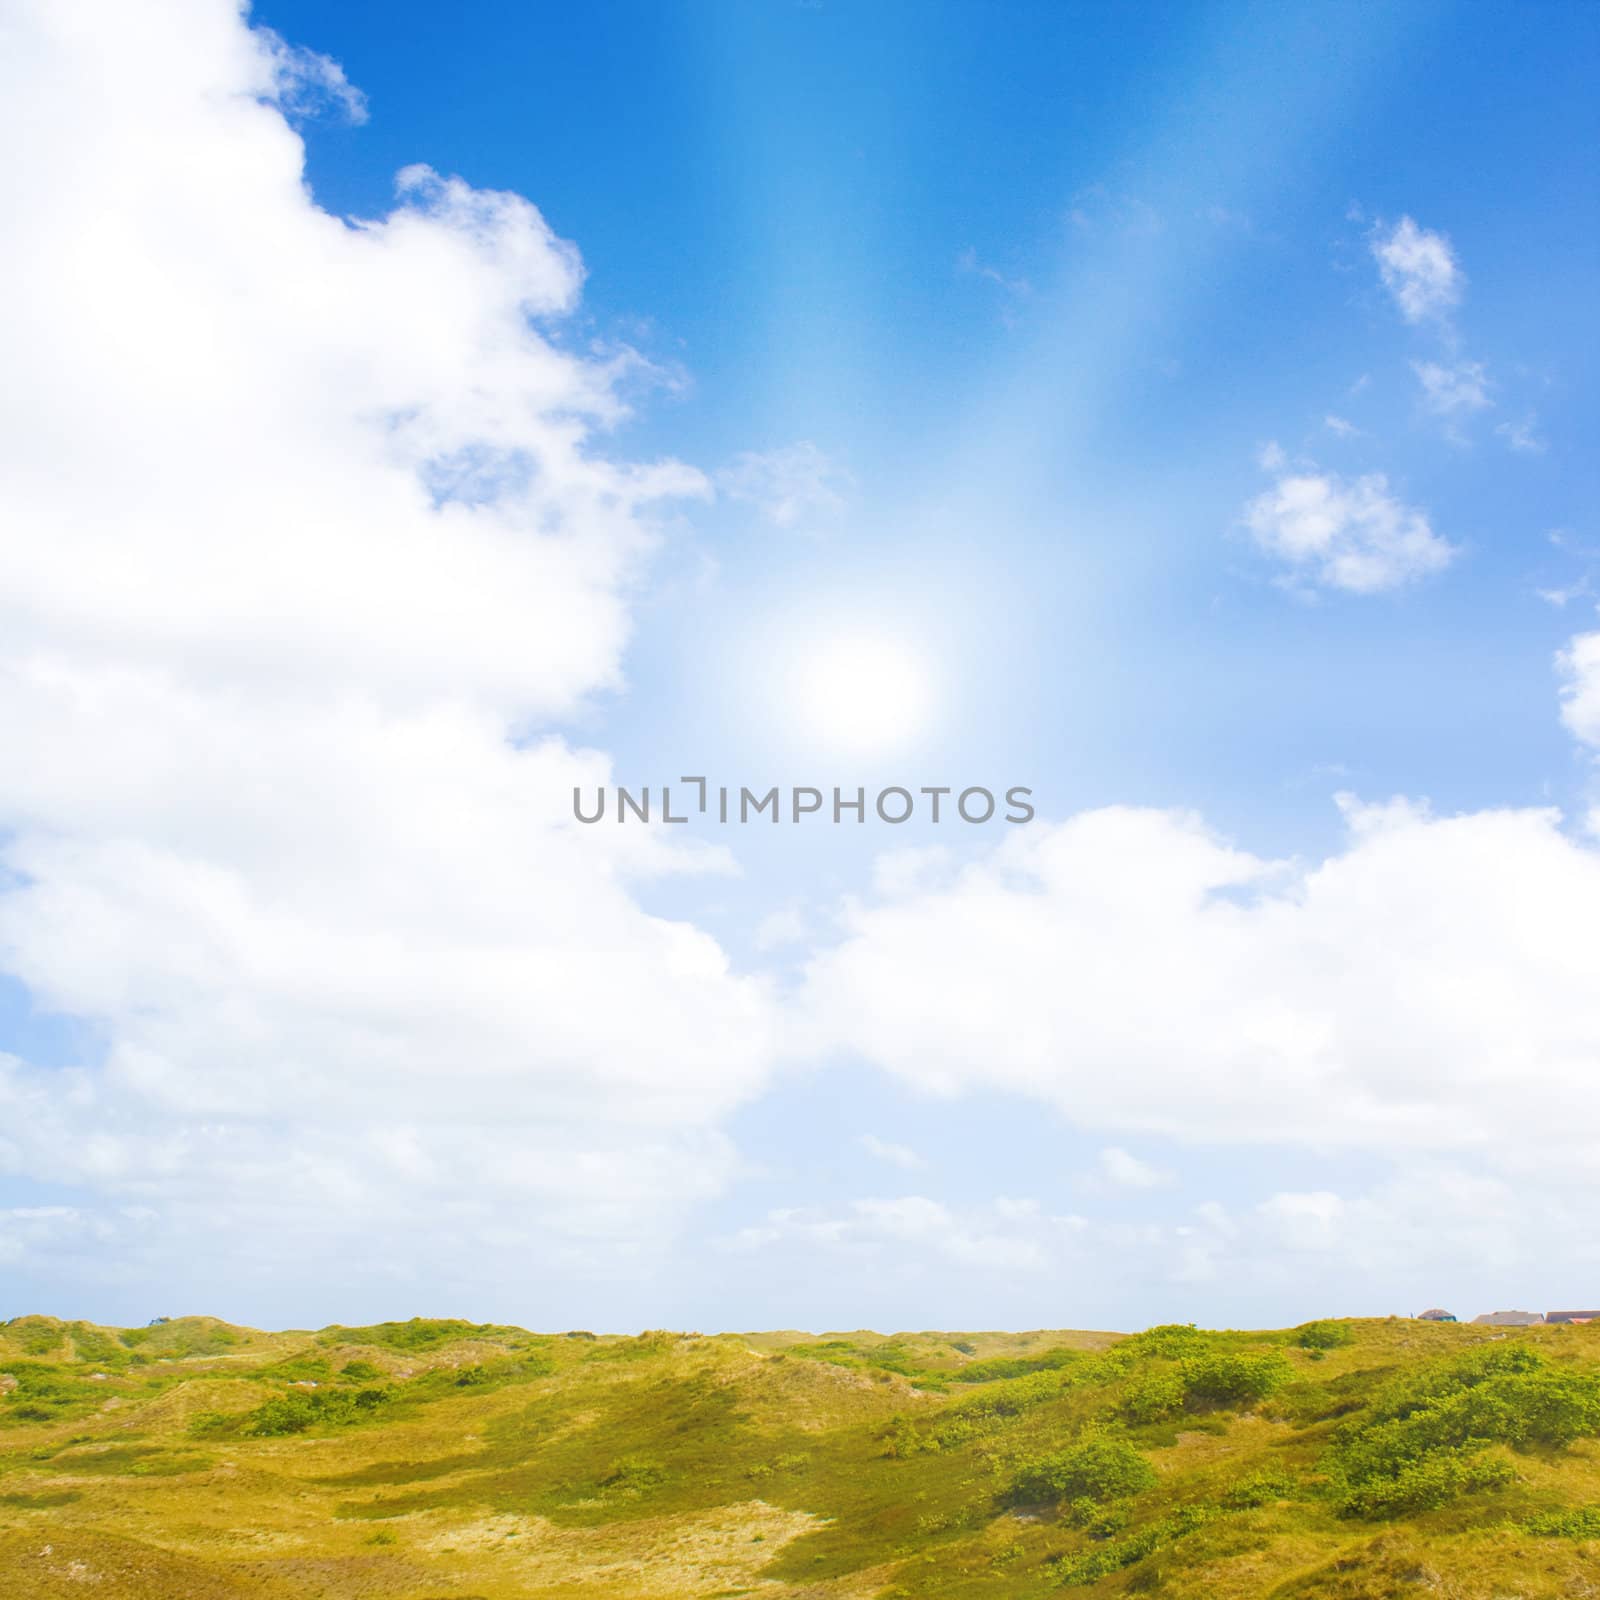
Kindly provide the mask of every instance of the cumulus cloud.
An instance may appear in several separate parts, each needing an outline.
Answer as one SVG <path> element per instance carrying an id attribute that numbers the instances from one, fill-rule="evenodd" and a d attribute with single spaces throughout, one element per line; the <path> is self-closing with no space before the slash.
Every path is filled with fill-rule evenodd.
<path id="1" fill-rule="evenodd" d="M 1279 447 L 1269 446 L 1262 456 L 1263 467 L 1277 475 L 1274 485 L 1247 505 L 1243 521 L 1262 550 L 1282 563 L 1295 581 L 1357 593 L 1372 593 L 1391 589 L 1444 569 L 1456 555 L 1456 548 L 1433 530 L 1426 513 L 1401 501 L 1390 490 L 1386 476 L 1374 472 L 1349 481 L 1334 473 L 1292 468 Z"/>
<path id="2" fill-rule="evenodd" d="M 1428 361 L 1419 361 L 1412 364 L 1423 391 L 1423 402 L 1427 409 L 1437 415 L 1453 419 L 1486 408 L 1492 404 L 1488 394 L 1489 383 L 1483 365 L 1477 362 L 1465 361 L 1449 365 Z"/>
<path id="3" fill-rule="evenodd" d="M 0 399 L 0 721 L 28 759 L 0 764 L 0 964 L 44 1006 L 86 1021 L 93 1044 L 76 1069 L 0 1063 L 0 1168 L 87 1189 L 130 1251 L 266 1260 L 287 1236 L 305 1261 L 360 1243 L 360 1271 L 460 1266 L 464 1239 L 498 1239 L 517 1257 L 644 1240 L 731 1168 L 714 1121 L 756 1087 L 769 1054 L 769 1000 L 703 932 L 641 911 L 633 880 L 726 864 L 639 831 L 579 837 L 563 810 L 573 785 L 606 782 L 607 760 L 556 737 L 551 722 L 620 683 L 629 586 L 658 542 L 661 509 L 710 487 L 680 462 L 616 460 L 604 436 L 626 413 L 617 360 L 570 349 L 561 327 L 581 295 L 582 261 L 526 200 L 412 166 L 386 216 L 346 222 L 319 209 L 304 188 L 301 144 L 284 114 L 313 90 L 358 109 L 338 69 L 246 27 L 229 0 L 158 0 L 158 4 L 19 7 L 0 64 L 2 115 L 31 157 L 6 166 L 0 322 L 9 368 Z"/>
<path id="4" fill-rule="evenodd" d="M 809 963 L 805 989 L 818 1047 L 850 1052 L 932 1093 L 1000 1090 L 1037 1097 L 1083 1129 L 1202 1142 L 1296 1144 L 1396 1152 L 1467 1151 L 1590 1176 L 1600 1170 L 1600 1103 L 1593 1072 L 1600 1055 L 1600 984 L 1594 983 L 1593 922 L 1600 899 L 1600 849 L 1565 835 L 1553 811 L 1509 810 L 1440 818 L 1413 804 L 1364 805 L 1346 799 L 1347 843 L 1320 863 L 1272 861 L 1236 848 L 1188 814 L 1114 807 L 1023 830 L 946 882 L 847 905 L 844 940 Z"/>
<path id="5" fill-rule="evenodd" d="M 1447 236 L 1421 227 L 1409 216 L 1403 216 L 1391 229 L 1377 231 L 1370 244 L 1382 281 L 1404 318 L 1411 323 L 1445 320 L 1460 302 L 1465 280 Z"/>
<path id="6" fill-rule="evenodd" d="M 1600 751 L 1600 631 L 1576 635 L 1558 657 L 1557 665 L 1561 675 L 1561 716 L 1564 724 L 1577 739 Z"/>
<path id="7" fill-rule="evenodd" d="M 716 476 L 717 487 L 732 500 L 753 506 L 764 520 L 783 530 L 801 528 L 836 517 L 844 510 L 850 476 L 810 440 L 764 452 L 747 452 L 738 456 Z"/>

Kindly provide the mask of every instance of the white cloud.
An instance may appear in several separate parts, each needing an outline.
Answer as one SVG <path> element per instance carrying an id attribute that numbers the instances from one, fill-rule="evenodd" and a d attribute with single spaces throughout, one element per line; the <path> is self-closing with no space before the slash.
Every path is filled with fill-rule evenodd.
<path id="1" fill-rule="evenodd" d="M 916 1301 L 920 1326 L 969 1326 L 974 1278 L 986 1274 L 985 1305 L 1005 1293 L 1010 1323 L 1132 1328 L 1154 1321 L 1191 1320 L 1200 1304 L 1214 1325 L 1260 1326 L 1326 1315 L 1406 1314 L 1438 1302 L 1466 1316 L 1512 1301 L 1547 1303 L 1578 1297 L 1600 1258 L 1584 1218 L 1591 1207 L 1592 1179 L 1552 1185 L 1534 1163 L 1512 1172 L 1484 1171 L 1481 1157 L 1453 1160 L 1419 1154 L 1374 1180 L 1342 1186 L 1247 1185 L 1234 1210 L 1212 1201 L 1134 1222 L 1113 1216 L 1052 1213 L 1035 1201 L 998 1198 L 985 1205 L 958 1207 L 920 1195 L 845 1205 L 778 1209 L 721 1242 L 724 1249 L 751 1257 L 749 1271 L 825 1284 L 836 1316 L 847 1318 L 888 1279 Z M 792 1314 L 819 1309 L 813 1298 L 782 1303 Z"/>
<path id="2" fill-rule="evenodd" d="M 1558 668 L 1562 676 L 1561 699 L 1561 720 L 1576 738 L 1595 749 L 1600 749 L 1600 631 L 1575 636 L 1558 657 Z"/>
<path id="3" fill-rule="evenodd" d="M 1467 361 L 1446 365 L 1428 360 L 1411 363 L 1423 390 L 1424 405 L 1434 414 L 1447 418 L 1457 418 L 1488 407 L 1492 404 L 1488 394 L 1489 383 L 1482 363 Z"/>
<path id="4" fill-rule="evenodd" d="M 348 81 L 340 64 L 326 56 L 306 48 L 290 45 L 269 28 L 256 29 L 258 46 L 270 74 L 271 86 L 268 98 L 289 114 L 314 115 L 326 109 L 332 109 L 355 126 L 366 122 L 368 115 L 366 97 Z"/>
<path id="5" fill-rule="evenodd" d="M 1465 281 L 1449 241 L 1443 234 L 1423 229 L 1409 216 L 1403 216 L 1391 230 L 1378 232 L 1370 246 L 1378 265 L 1381 279 L 1407 322 L 1444 321 L 1460 301 Z"/>
<path id="6" fill-rule="evenodd" d="M 926 1161 L 912 1149 L 902 1144 L 884 1140 L 871 1133 L 860 1135 L 858 1142 L 866 1152 L 879 1160 L 903 1170 L 919 1170 L 926 1167 Z"/>
<path id="7" fill-rule="evenodd" d="M 320 93 L 356 106 L 335 67 L 246 28 L 229 0 L 29 7 L 12 20 L 0 72 L 0 107 L 27 159 L 5 168 L 0 337 L 9 354 L 0 403 L 0 721 L 25 760 L 0 764 L 0 964 L 48 1007 L 87 1021 L 105 1056 L 79 1071 L 0 1068 L 0 1169 L 87 1188 L 134 1260 L 208 1262 L 223 1276 L 252 1261 L 354 1261 L 353 1271 L 501 1277 L 514 1261 L 607 1243 L 637 1249 L 731 1170 L 715 1121 L 758 1086 L 771 1051 L 768 995 L 698 929 L 644 914 L 628 890 L 638 876 L 719 865 L 642 829 L 602 837 L 565 815 L 572 785 L 606 781 L 606 760 L 549 734 L 550 721 L 620 683 L 629 586 L 659 539 L 660 507 L 709 487 L 682 463 L 613 460 L 603 436 L 623 415 L 627 357 L 573 355 L 560 332 L 583 283 L 579 256 L 525 200 L 410 167 L 389 215 L 351 225 L 319 210 L 304 190 L 301 145 L 276 101 Z M 132 1227 L 129 1196 L 156 1214 Z"/>
<path id="8" fill-rule="evenodd" d="M 742 1229 L 724 1243 L 737 1252 L 800 1246 L 838 1252 L 865 1260 L 890 1259 L 901 1273 L 924 1262 L 943 1262 L 992 1273 L 1043 1271 L 1050 1264 L 1050 1242 L 1074 1235 L 1080 1219 L 1044 1217 L 1037 1207 L 1001 1197 L 987 1206 L 959 1212 L 924 1195 L 853 1200 L 842 1212 L 829 1213 L 815 1208 L 787 1208 L 769 1212 L 763 1223 Z"/>
<path id="9" fill-rule="evenodd" d="M 1336 1242 L 1338 1227 L 1344 1215 L 1344 1202 L 1338 1194 L 1329 1191 L 1278 1192 L 1257 1206 L 1258 1212 L 1284 1245 L 1293 1250 L 1326 1250 Z"/>
<path id="10" fill-rule="evenodd" d="M 980 259 L 975 249 L 968 247 L 958 255 L 956 266 L 958 273 L 969 276 L 977 276 L 995 285 L 1009 295 L 1019 297 L 1027 297 L 1033 292 L 1029 280 L 1020 276 L 1009 276 Z"/>
<path id="11" fill-rule="evenodd" d="M 1383 474 L 1368 474 L 1350 481 L 1330 472 L 1291 470 L 1281 450 L 1272 445 L 1262 455 L 1263 467 L 1278 474 L 1274 486 L 1247 505 L 1243 520 L 1261 549 L 1284 564 L 1298 581 L 1358 593 L 1382 592 L 1444 569 L 1456 554 L 1456 548 L 1433 531 L 1426 514 L 1394 497 Z"/>
<path id="12" fill-rule="evenodd" d="M 1129 1189 L 1149 1189 L 1167 1186 L 1175 1181 L 1174 1175 L 1168 1171 L 1141 1160 L 1120 1147 L 1113 1146 L 1100 1151 L 1093 1179 L 1098 1184 Z"/>
<path id="13" fill-rule="evenodd" d="M 809 926 L 803 911 L 799 906 L 788 906 L 769 913 L 761 919 L 755 930 L 754 941 L 757 951 L 768 952 L 804 941 L 809 931 Z"/>
<path id="14" fill-rule="evenodd" d="M 1075 194 L 1066 218 L 1073 228 L 1084 234 L 1107 233 L 1134 239 L 1154 239 L 1165 231 L 1165 219 L 1152 205 L 1136 196 L 1111 190 L 1096 182 Z"/>
<path id="15" fill-rule="evenodd" d="M 1324 417 L 1324 424 L 1326 428 L 1340 438 L 1348 438 L 1360 436 L 1361 430 L 1343 417 L 1330 413 Z"/>
<path id="16" fill-rule="evenodd" d="M 1600 850 L 1564 835 L 1552 811 L 1493 811 L 1440 819 L 1409 803 L 1369 806 L 1346 801 L 1347 845 L 1320 863 L 1274 862 L 1240 851 L 1185 814 L 1114 807 L 1029 827 L 942 885 L 846 907 L 846 937 L 809 964 L 805 996 L 817 1048 L 835 1047 L 940 1095 L 990 1090 L 1034 1096 L 1088 1130 L 1205 1143 L 1280 1143 L 1407 1152 L 1461 1150 L 1591 1175 L 1600 1170 L 1600 986 L 1594 982 L 1593 926 L 1600 899 Z"/>
<path id="17" fill-rule="evenodd" d="M 1531 413 L 1519 421 L 1510 421 L 1499 424 L 1495 430 L 1497 434 L 1505 439 L 1509 448 L 1519 453 L 1543 454 L 1547 447 L 1546 442 L 1537 433 L 1537 417 Z"/>
<path id="18" fill-rule="evenodd" d="M 850 476 L 810 440 L 769 451 L 743 453 L 717 475 L 717 487 L 731 499 L 754 506 L 765 520 L 778 528 L 793 529 L 834 518 L 844 510 Z"/>

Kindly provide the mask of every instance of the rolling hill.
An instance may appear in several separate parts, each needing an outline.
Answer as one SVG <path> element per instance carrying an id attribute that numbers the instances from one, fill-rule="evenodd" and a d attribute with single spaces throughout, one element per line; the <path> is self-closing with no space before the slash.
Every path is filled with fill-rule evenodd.
<path id="1" fill-rule="evenodd" d="M 554 1335 L 443 1319 L 271 1334 L 194 1316 L 127 1331 L 28 1315 L 0 1325 L 0 1594 L 18 1600 L 555 1600 L 767 1597 L 771 1600 L 1151 1594 L 1186 1600 L 1436 1597 L 1472 1600 L 1600 1595 L 1600 1327 L 1486 1328 L 1390 1320 L 1320 1322 L 1281 1332 L 1206 1332 L 1179 1325 L 1125 1337 L 1101 1332 Z"/>

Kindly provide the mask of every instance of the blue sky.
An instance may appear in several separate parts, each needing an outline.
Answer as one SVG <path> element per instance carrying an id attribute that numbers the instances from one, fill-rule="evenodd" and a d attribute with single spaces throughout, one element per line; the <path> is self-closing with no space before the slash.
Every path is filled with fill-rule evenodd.
<path id="1" fill-rule="evenodd" d="M 15 202 L 53 326 L 83 358 L 37 371 L 40 416 L 85 414 L 75 433 L 13 415 L 7 450 L 35 464 L 12 521 L 14 727 L 53 746 L 42 778 L 0 787 L 0 1048 L 17 1136 L 0 1138 L 0 1254 L 27 1305 L 116 1321 L 183 1307 L 277 1324 L 438 1310 L 595 1326 L 1263 1323 L 1432 1303 L 1583 1299 L 1600 1259 L 1564 1232 L 1600 1179 L 1596 749 L 1600 747 L 1597 311 L 1600 17 L 1584 4 L 1043 6 L 789 4 L 255 8 L 253 34 L 210 0 L 162 0 L 144 33 L 110 15 L 79 41 L 32 21 L 33 72 L 66 111 L 35 112 L 47 159 Z M 688 828 L 711 859 L 532 819 L 522 840 L 507 794 L 563 801 L 572 776 L 653 787 L 694 772 L 731 784 L 1030 786 L 1035 824 Z M 909 652 L 927 713 L 862 750 L 811 726 L 790 684 L 848 638 Z M 466 459 L 489 465 L 479 486 L 419 511 L 413 491 Z M 116 528 L 142 579 L 100 584 L 95 529 Z M 647 505 L 629 474 L 670 460 L 679 477 Z M 534 1294 L 483 1264 L 511 1255 L 542 1285 Z M 93 471 L 106 499 L 49 492 Z M 117 282 L 86 312 L 97 259 Z"/>
<path id="2" fill-rule="evenodd" d="M 1580 778 L 1549 694 L 1549 659 L 1569 630 L 1532 592 L 1572 571 L 1547 533 L 1582 535 L 1594 492 L 1593 428 L 1594 119 L 1580 88 L 1593 61 L 1596 27 L 1580 7 L 1187 7 L 1139 17 L 1098 7 L 762 7 L 469 10 L 453 25 L 352 9 L 267 7 L 261 20 L 338 58 L 370 97 L 368 125 L 309 128 L 308 176 L 330 209 L 373 215 L 388 205 L 394 171 L 415 159 L 529 196 L 584 253 L 591 327 L 681 368 L 682 391 L 643 407 L 626 442 L 708 463 L 808 439 L 856 480 L 847 511 L 817 540 L 764 537 L 741 505 L 721 507 L 667 563 L 716 559 L 720 581 L 696 598 L 641 608 L 626 699 L 597 715 L 595 733 L 654 773 L 728 731 L 728 705 L 694 668 L 705 637 L 798 605 L 924 608 L 951 634 L 962 680 L 987 682 L 940 731 L 946 753 L 1034 776 L 1060 809 L 1115 799 L 1190 804 L 1278 850 L 1327 840 L 1327 800 L 1307 772 L 1338 762 L 1371 794 L 1426 792 L 1447 807 L 1573 795 Z M 1336 470 L 1387 472 L 1470 557 L 1422 595 L 1287 607 L 1236 530 L 1239 507 L 1261 488 L 1255 452 L 1271 438 Z M 1451 441 L 1418 407 L 1408 360 L 1435 353 L 1426 330 L 1407 329 L 1375 281 L 1365 219 L 1415 215 L 1451 238 L 1471 282 L 1460 316 L 1464 346 L 1496 376 L 1496 421 L 1536 411 L 1560 461 Z M 1330 412 L 1364 430 L 1349 441 L 1326 432 Z"/>

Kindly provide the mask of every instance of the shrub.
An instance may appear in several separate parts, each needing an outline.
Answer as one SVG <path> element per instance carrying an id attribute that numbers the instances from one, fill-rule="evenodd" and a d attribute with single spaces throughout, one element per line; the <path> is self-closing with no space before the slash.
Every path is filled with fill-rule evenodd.
<path id="1" fill-rule="evenodd" d="M 1215 1348 L 1215 1335 L 1198 1329 L 1192 1324 L 1169 1324 L 1154 1326 L 1116 1346 L 1115 1352 L 1176 1358 L 1203 1354 Z"/>
<path id="2" fill-rule="evenodd" d="M 1156 1484 L 1157 1474 L 1147 1458 L 1128 1441 L 1105 1435 L 1093 1435 L 1068 1448 L 1043 1456 L 1022 1465 L 1012 1485 L 1011 1498 L 1024 1502 L 1087 1500 L 1094 1503 L 1128 1498 Z"/>
<path id="3" fill-rule="evenodd" d="M 1278 1471 L 1264 1470 L 1253 1474 L 1232 1485 L 1221 1497 L 1221 1505 L 1228 1510 L 1253 1509 L 1294 1497 L 1299 1489 L 1294 1479 Z"/>
<path id="4" fill-rule="evenodd" d="M 71 1368 L 48 1363 L 16 1361 L 6 1366 L 7 1375 L 13 1379 L 8 1398 L 0 1406 L 0 1422 L 28 1422 L 62 1421 L 97 1410 L 104 1397 L 104 1390 Z"/>
<path id="5" fill-rule="evenodd" d="M 458 1319 L 413 1318 L 403 1322 L 389 1322 L 353 1328 L 330 1327 L 321 1334 L 322 1342 L 376 1345 L 398 1351 L 418 1351 L 434 1349 L 451 1342 L 467 1339 L 498 1338 L 526 1342 L 526 1335 L 520 1330 L 500 1325 L 474 1324 Z"/>
<path id="6" fill-rule="evenodd" d="M 1510 1465 L 1502 1459 L 1451 1451 L 1440 1451 L 1401 1463 L 1394 1475 L 1374 1476 L 1348 1485 L 1339 1498 L 1339 1509 L 1343 1515 L 1363 1517 L 1390 1517 L 1437 1509 L 1462 1495 L 1504 1487 L 1514 1476 Z"/>
<path id="7" fill-rule="evenodd" d="M 1545 1513 L 1527 1520 L 1521 1526 L 1523 1531 L 1538 1537 L 1555 1537 L 1600 1540 L 1600 1506 L 1586 1506 L 1563 1511 Z"/>
<path id="8" fill-rule="evenodd" d="M 1062 1347 L 1055 1347 L 1031 1356 L 995 1357 L 969 1363 L 953 1375 L 962 1383 L 985 1383 L 1028 1376 L 1036 1372 L 1061 1369 L 1081 1359 L 1081 1353 Z"/>
<path id="9" fill-rule="evenodd" d="M 70 1325 L 77 1361 L 85 1363 L 92 1363 L 98 1366 L 114 1366 L 126 1361 L 127 1351 L 119 1341 L 89 1324 L 77 1320 Z"/>
<path id="10" fill-rule="evenodd" d="M 1354 1335 L 1346 1324 L 1333 1320 L 1316 1320 L 1302 1325 L 1295 1331 L 1294 1344 L 1304 1350 L 1318 1352 L 1349 1346 L 1354 1342 Z"/>
<path id="11" fill-rule="evenodd" d="M 1063 1586 L 1084 1586 L 1115 1573 L 1174 1543 L 1210 1520 L 1212 1514 L 1202 1507 L 1183 1508 L 1124 1538 L 1061 1558 L 1056 1567 L 1057 1581 Z"/>
<path id="12" fill-rule="evenodd" d="M 600 1482 L 600 1487 L 617 1492 L 631 1494 L 643 1494 L 660 1487 L 670 1479 L 668 1468 L 658 1462 L 637 1456 L 627 1456 L 615 1461 Z"/>
<path id="13" fill-rule="evenodd" d="M 1293 1375 L 1282 1355 L 1275 1351 L 1262 1354 L 1218 1351 L 1184 1360 L 1181 1365 L 1185 1405 L 1191 1409 L 1198 1405 L 1232 1406 L 1256 1403 L 1268 1397 Z"/>
<path id="14" fill-rule="evenodd" d="M 1067 1509 L 1068 1520 L 1081 1529 L 1091 1538 L 1099 1540 L 1107 1539 L 1124 1530 L 1129 1522 L 1129 1512 L 1121 1505 L 1104 1505 L 1085 1495 L 1071 1502 Z"/>
<path id="15" fill-rule="evenodd" d="M 7 1326 L 8 1336 L 19 1345 L 27 1356 L 40 1356 L 51 1352 L 63 1345 L 66 1331 L 64 1327 L 50 1319 L 34 1316 L 26 1316 L 12 1320 Z"/>
<path id="16" fill-rule="evenodd" d="M 1122 1400 L 1122 1412 L 1132 1423 L 1143 1424 L 1164 1420 L 1181 1412 L 1185 1404 L 1186 1390 L 1182 1372 L 1174 1367 L 1163 1370 L 1152 1370 L 1137 1375 L 1125 1391 Z"/>
<path id="17" fill-rule="evenodd" d="M 389 1400 L 389 1391 L 377 1388 L 365 1388 L 358 1391 L 326 1390 L 272 1397 L 240 1419 L 241 1431 L 253 1437 L 273 1437 L 302 1433 L 319 1424 L 345 1425 L 367 1419 Z"/>
<path id="18" fill-rule="evenodd" d="M 1496 1345 L 1395 1380 L 1380 1391 L 1368 1413 L 1339 1427 L 1329 1465 L 1340 1486 L 1340 1507 L 1347 1515 L 1384 1516 L 1440 1506 L 1458 1495 L 1502 1486 L 1512 1476 L 1508 1462 L 1482 1455 L 1492 1446 L 1559 1448 L 1600 1432 L 1600 1374 L 1554 1370 L 1538 1352 L 1524 1346 Z"/>

